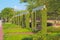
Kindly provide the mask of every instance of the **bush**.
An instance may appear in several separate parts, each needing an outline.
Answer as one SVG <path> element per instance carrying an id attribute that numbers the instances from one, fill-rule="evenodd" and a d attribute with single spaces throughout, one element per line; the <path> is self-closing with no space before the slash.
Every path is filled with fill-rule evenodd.
<path id="1" fill-rule="evenodd" d="M 33 40 L 33 37 L 25 37 L 27 38 L 23 38 L 22 40 Z"/>
<path id="2" fill-rule="evenodd" d="M 59 28 L 52 27 L 48 27 L 47 30 L 47 32 L 59 33 L 60 33 L 60 28 L 58 27 Z"/>
<path id="3" fill-rule="evenodd" d="M 36 33 L 40 30 L 36 29 L 33 29 L 32 32 L 34 33 Z"/>
<path id="4" fill-rule="evenodd" d="M 47 40 L 60 40 L 60 33 L 51 33 L 53 34 L 48 34 L 47 36 Z"/>

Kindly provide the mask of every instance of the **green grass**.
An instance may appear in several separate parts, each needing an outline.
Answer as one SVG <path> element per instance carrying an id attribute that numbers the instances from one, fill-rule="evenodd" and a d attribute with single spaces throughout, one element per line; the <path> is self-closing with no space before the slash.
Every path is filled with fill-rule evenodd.
<path id="1" fill-rule="evenodd" d="M 60 40 L 60 33 L 52 33 L 50 34 L 47 35 L 47 40 Z"/>
<path id="2" fill-rule="evenodd" d="M 20 32 L 32 32 L 32 30 L 26 28 L 22 28 L 17 25 L 9 23 L 4 23 L 3 26 L 4 36 L 4 40 L 21 40 L 25 38 L 34 37 L 36 36 L 33 35 L 21 34 L 13 34 L 15 35 L 11 34 L 8 33 Z M 47 35 L 47 39 L 50 40 L 55 40 L 56 38 L 56 40 L 59 39 L 60 39 L 60 34 L 57 33 L 60 33 L 60 28 L 58 28 L 48 27 L 47 31 L 48 29 L 48 32 L 51 32 L 51 34 Z M 37 37 L 37 35 L 39 36 L 41 34 L 37 34 L 36 37 Z M 40 38 L 39 37 L 39 39 L 40 39 Z"/>
<path id="3" fill-rule="evenodd" d="M 47 30 L 48 32 L 55 33 L 60 33 L 60 27 L 57 28 L 53 27 L 48 27 Z"/>
<path id="4" fill-rule="evenodd" d="M 32 31 L 26 28 L 22 28 L 17 25 L 9 23 L 4 23 L 3 26 L 4 36 L 4 40 L 21 40 L 27 37 L 31 37 L 31 35 L 23 34 L 15 34 L 13 35 L 8 33 L 20 32 L 30 32 Z"/>
<path id="5" fill-rule="evenodd" d="M 4 31 L 3 29 L 4 33 L 15 32 L 30 32 L 32 31 L 26 28 L 22 28 L 17 25 L 8 23 L 4 23 L 6 24 L 3 24 L 3 27 Z"/>
<path id="6" fill-rule="evenodd" d="M 17 25 L 9 23 L 3 23 L 3 29 L 13 28 L 17 27 Z"/>
<path id="7" fill-rule="evenodd" d="M 5 28 L 4 33 L 16 32 L 30 32 L 32 31 L 24 28 L 17 28 L 19 29 L 15 28 L 10 28 L 12 29 L 6 29 Z"/>
<path id="8" fill-rule="evenodd" d="M 28 38 L 33 36 L 27 35 L 5 35 L 4 38 L 4 40 L 21 40 L 28 37 Z"/>

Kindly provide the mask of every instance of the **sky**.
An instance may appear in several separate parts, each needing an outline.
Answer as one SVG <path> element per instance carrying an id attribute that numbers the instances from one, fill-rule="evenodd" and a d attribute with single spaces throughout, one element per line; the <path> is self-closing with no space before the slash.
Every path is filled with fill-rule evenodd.
<path id="1" fill-rule="evenodd" d="M 26 8 L 25 4 L 26 6 L 26 3 L 20 3 L 20 0 L 0 0 L 0 11 L 7 7 L 15 8 L 16 9 L 21 10 L 25 10 Z"/>

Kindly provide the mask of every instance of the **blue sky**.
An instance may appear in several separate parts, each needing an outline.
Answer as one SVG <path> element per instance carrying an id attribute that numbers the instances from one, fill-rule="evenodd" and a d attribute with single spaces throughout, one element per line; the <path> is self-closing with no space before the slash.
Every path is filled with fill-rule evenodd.
<path id="1" fill-rule="evenodd" d="M 25 10 L 26 8 L 25 4 L 26 6 L 26 3 L 20 3 L 20 0 L 0 0 L 0 11 L 5 8 L 8 7 L 9 7 L 21 10 Z"/>

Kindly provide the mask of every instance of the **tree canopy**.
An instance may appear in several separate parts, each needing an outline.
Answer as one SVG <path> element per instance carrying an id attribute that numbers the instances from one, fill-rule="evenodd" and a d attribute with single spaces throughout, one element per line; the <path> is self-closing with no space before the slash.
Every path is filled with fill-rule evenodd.
<path id="1" fill-rule="evenodd" d="M 26 2 L 30 5 L 26 6 L 29 7 L 27 8 L 31 10 L 31 9 L 41 5 L 46 5 L 46 7 L 47 7 L 49 11 L 54 10 L 58 10 L 60 7 L 60 0 L 21 0 L 21 2 Z"/>
<path id="2" fill-rule="evenodd" d="M 4 8 L 1 12 L 1 17 L 7 21 L 14 15 L 14 9 L 12 8 Z"/>

